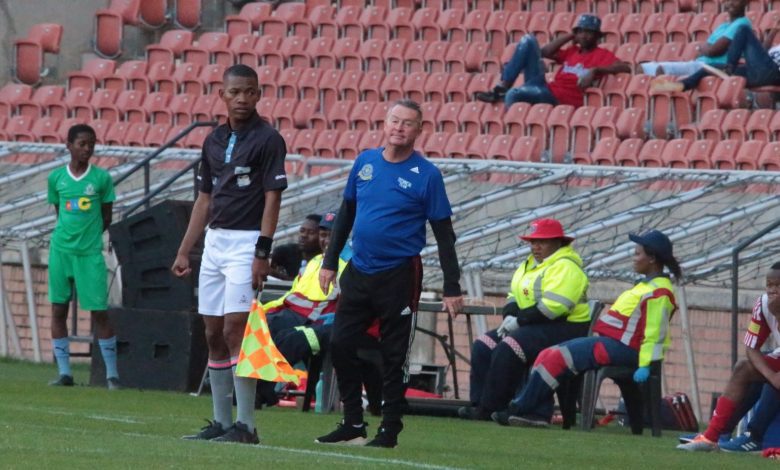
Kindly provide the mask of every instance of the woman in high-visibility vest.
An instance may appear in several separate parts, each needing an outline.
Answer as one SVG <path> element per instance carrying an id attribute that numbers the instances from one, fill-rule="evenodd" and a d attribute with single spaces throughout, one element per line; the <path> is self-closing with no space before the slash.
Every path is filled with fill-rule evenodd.
<path id="1" fill-rule="evenodd" d="M 664 266 L 679 280 L 682 274 L 679 264 L 673 255 L 673 246 L 668 237 L 658 230 L 650 230 L 640 234 L 629 234 L 630 240 L 636 243 L 632 269 L 643 277 L 636 285 L 621 294 L 608 311 L 601 314 L 593 328 L 594 336 L 570 340 L 544 350 L 537 357 L 527 383 L 517 398 L 512 401 L 508 412 L 493 414 L 493 419 L 501 424 L 520 426 L 545 427 L 549 425 L 553 412 L 553 395 L 560 383 L 586 371 L 610 365 L 634 367 L 633 380 L 638 383 L 644 383 L 650 376 L 650 362 L 662 360 L 670 343 L 669 322 L 676 308 L 674 290 L 669 275 L 664 273 Z"/>
<path id="2" fill-rule="evenodd" d="M 503 309 L 504 320 L 499 328 L 479 336 L 472 346 L 470 382 L 470 398 L 472 406 L 462 407 L 458 412 L 461 418 L 489 420 L 491 412 L 505 410 L 530 366 L 543 349 L 570 339 L 587 335 L 590 322 L 590 316 L 586 295 L 589 282 L 583 270 L 581 257 L 571 246 L 573 238 L 565 235 L 560 222 L 554 219 L 538 219 L 531 224 L 532 233 L 519 237 L 531 245 L 531 255 L 520 264 L 512 279 L 507 303 Z"/>

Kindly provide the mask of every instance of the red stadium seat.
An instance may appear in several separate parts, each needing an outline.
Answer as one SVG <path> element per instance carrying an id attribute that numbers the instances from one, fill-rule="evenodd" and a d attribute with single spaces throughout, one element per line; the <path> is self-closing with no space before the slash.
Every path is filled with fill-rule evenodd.
<path id="1" fill-rule="evenodd" d="M 15 103 L 18 115 L 26 115 L 35 118 L 43 116 L 50 105 L 60 103 L 64 97 L 66 91 L 60 86 L 46 85 L 38 88 L 29 100 L 20 100 Z M 10 108 L 8 113 L 0 113 L 0 117 L 6 117 L 11 114 Z M 0 110 L 5 106 L 0 101 Z"/>
<path id="2" fill-rule="evenodd" d="M 528 24 L 528 33 L 536 37 L 539 44 L 546 44 L 550 41 L 548 28 L 553 18 L 553 13 L 545 11 L 538 11 L 533 13 Z"/>
<path id="3" fill-rule="evenodd" d="M 310 157 L 314 155 L 314 144 L 319 134 L 319 131 L 311 129 L 304 129 L 299 131 L 298 136 L 289 150 L 307 157 Z"/>
<path id="4" fill-rule="evenodd" d="M 490 159 L 515 160 L 531 160 L 520 157 L 520 148 L 515 145 L 516 141 L 515 136 L 503 134 L 501 135 L 495 136 L 487 152 L 487 158 Z"/>
<path id="5" fill-rule="evenodd" d="M 203 8 L 202 4 L 202 0 L 174 0 L 173 5 L 173 20 L 175 25 L 180 28 L 192 30 L 197 29 L 200 25 L 200 20 Z"/>
<path id="6" fill-rule="evenodd" d="M 353 101 L 338 101 L 327 111 L 326 116 L 329 124 L 329 128 L 337 130 L 340 132 L 344 132 L 350 129 L 351 125 L 351 111 L 355 104 Z"/>
<path id="7" fill-rule="evenodd" d="M 446 41 L 435 41 L 429 43 L 428 47 L 425 50 L 424 60 L 428 71 L 432 73 L 441 72 L 445 72 L 447 68 L 447 52 L 450 46 L 450 43 Z"/>
<path id="8" fill-rule="evenodd" d="M 387 23 L 393 33 L 393 39 L 399 39 L 411 42 L 416 39 L 414 26 L 411 21 L 413 12 L 411 8 L 403 7 L 398 7 L 388 11 Z"/>
<path id="9" fill-rule="evenodd" d="M 689 168 L 689 161 L 686 157 L 693 141 L 686 139 L 675 139 L 669 141 L 665 146 L 661 155 L 661 159 L 663 166 L 674 168 Z"/>
<path id="10" fill-rule="evenodd" d="M 70 117 L 75 117 L 70 115 L 70 110 L 78 106 L 88 105 L 92 95 L 92 89 L 76 88 L 68 91 L 64 99 L 61 103 L 52 103 L 48 106 L 47 115 L 61 119 L 64 119 Z M 82 116 L 81 120 L 85 120 Z"/>
<path id="11" fill-rule="evenodd" d="M 760 157 L 766 144 L 764 141 L 744 141 L 739 147 L 735 159 L 738 169 L 752 171 L 760 170 Z"/>
<path id="12" fill-rule="evenodd" d="M 623 20 L 623 14 L 619 13 L 614 13 L 610 12 L 602 16 L 602 26 L 601 26 L 603 41 L 609 43 L 619 45 L 623 43 L 622 38 L 623 36 L 620 30 L 620 26 Z"/>
<path id="13" fill-rule="evenodd" d="M 734 170 L 737 168 L 736 159 L 736 154 L 740 146 L 741 142 L 733 140 L 722 140 L 717 142 L 711 156 L 711 161 L 713 168 L 728 170 Z"/>
<path id="14" fill-rule="evenodd" d="M 609 106 L 607 107 L 597 108 L 595 113 L 591 122 L 593 129 L 596 134 L 596 138 L 599 139 L 610 137 L 617 137 L 618 135 L 617 122 L 620 111 L 618 108 Z"/>
<path id="15" fill-rule="evenodd" d="M 147 64 L 145 61 L 133 60 L 125 62 L 116 70 L 114 74 L 103 79 L 103 87 L 120 91 L 127 89 L 135 89 L 149 92 L 150 84 L 147 75 Z"/>
<path id="16" fill-rule="evenodd" d="M 183 146 L 186 148 L 194 148 L 198 149 L 202 148 L 203 143 L 208 135 L 213 129 L 213 128 L 206 126 L 194 128 L 184 139 Z"/>
<path id="17" fill-rule="evenodd" d="M 375 102 L 381 100 L 382 96 L 380 92 L 380 87 L 386 75 L 383 71 L 368 71 L 363 74 L 362 80 L 359 85 L 359 90 L 360 94 L 359 97 L 361 101 L 370 101 Z"/>
<path id="18" fill-rule="evenodd" d="M 768 142 L 763 149 L 758 161 L 759 168 L 768 171 L 780 171 L 780 142 Z"/>
<path id="19" fill-rule="evenodd" d="M 196 98 L 192 111 L 192 120 L 195 122 L 204 122 L 212 120 L 213 113 L 212 112 L 217 102 L 220 101 L 219 97 L 215 95 L 201 95 Z M 260 116 L 271 118 L 270 117 L 270 112 L 267 116 L 260 112 Z"/>
<path id="20" fill-rule="evenodd" d="M 733 109 L 727 113 L 722 123 L 721 129 L 722 135 L 725 139 L 730 139 L 742 141 L 747 140 L 747 133 L 746 126 L 750 116 L 750 111 L 746 109 Z"/>
<path id="21" fill-rule="evenodd" d="M 363 26 L 360 20 L 362 9 L 360 6 L 342 6 L 336 11 L 335 20 L 339 28 L 339 36 L 342 38 L 351 38 L 359 40 L 363 38 Z"/>
<path id="22" fill-rule="evenodd" d="M 298 83 L 300 78 L 306 69 L 304 68 L 291 66 L 282 69 L 279 75 L 277 93 L 279 98 L 295 99 L 299 96 Z"/>
<path id="23" fill-rule="evenodd" d="M 187 94 L 180 94 L 172 97 L 167 112 L 169 115 L 163 122 L 167 121 L 171 125 L 189 125 L 192 121 L 192 114 L 197 97 Z M 160 116 L 166 113 L 165 111 L 156 111 L 152 116 L 153 121 L 156 123 Z"/>
<path id="24" fill-rule="evenodd" d="M 416 38 L 421 40 L 430 41 L 428 42 L 439 41 L 442 37 L 442 33 L 440 28 L 436 21 L 437 19 L 437 10 L 430 8 L 419 8 L 414 13 L 412 17 L 411 22 L 415 29 Z"/>
<path id="25" fill-rule="evenodd" d="M 590 156 L 590 161 L 587 154 L 574 154 L 573 159 L 574 163 L 585 164 L 591 164 L 605 166 L 612 166 L 617 165 L 615 158 L 618 149 L 621 144 L 620 138 L 606 138 L 598 140 L 591 155 Z"/>
<path id="26" fill-rule="evenodd" d="M 100 106 L 97 110 L 97 115 L 99 119 L 101 119 L 113 122 L 125 120 L 126 110 L 135 107 L 141 106 L 145 97 L 145 92 L 134 90 L 125 90 L 120 92 L 114 104 Z"/>
<path id="27" fill-rule="evenodd" d="M 639 108 L 624 108 L 615 122 L 615 127 L 618 137 L 622 139 L 631 138 L 639 138 L 644 139 L 646 134 L 645 129 L 645 113 L 643 109 Z"/>
<path id="28" fill-rule="evenodd" d="M 530 103 L 520 102 L 512 104 L 508 109 L 504 117 L 505 129 L 505 134 L 521 136 L 526 134 L 526 117 L 531 107 Z"/>
<path id="29" fill-rule="evenodd" d="M 439 131 L 450 133 L 454 133 L 459 132 L 460 125 L 459 118 L 463 104 L 461 103 L 444 103 L 441 107 L 437 116 L 438 127 Z"/>
<path id="30" fill-rule="evenodd" d="M 384 130 L 373 130 L 371 131 L 365 131 L 359 145 L 360 152 L 367 149 L 377 148 L 383 145 L 384 139 Z"/>
<path id="31" fill-rule="evenodd" d="M 388 41 L 391 39 L 392 31 L 384 19 L 387 15 L 385 7 L 373 6 L 364 8 L 359 20 L 367 38 L 382 41 L 383 43 Z"/>
<path id="32" fill-rule="evenodd" d="M 422 148 L 425 155 L 431 158 L 442 158 L 447 157 L 443 149 L 451 138 L 452 134 L 448 132 L 435 132 L 426 139 Z"/>
<path id="33" fill-rule="evenodd" d="M 581 154 L 590 152 L 593 148 L 594 144 L 594 131 L 592 125 L 592 121 L 597 109 L 596 107 L 590 106 L 583 106 L 576 109 L 572 115 L 569 124 L 571 131 L 569 154 L 574 155 Z"/>
<path id="34" fill-rule="evenodd" d="M 223 51 L 227 50 L 230 43 L 230 38 L 227 33 L 219 32 L 206 32 L 198 36 L 197 45 L 193 44 L 184 48 L 182 52 L 182 61 L 194 63 L 204 66 L 216 62 L 214 59 L 214 53 L 218 51 Z"/>
<path id="35" fill-rule="evenodd" d="M 75 104 L 70 107 L 70 116 L 86 120 L 92 120 L 97 114 L 97 110 L 105 106 L 111 106 L 116 102 L 118 94 L 117 90 L 105 89 L 100 89 L 95 91 L 90 99 L 89 103 Z"/>
<path id="36" fill-rule="evenodd" d="M 459 34 L 455 34 L 453 40 L 464 40 L 470 43 L 479 42 L 484 42 L 488 41 L 487 30 L 487 22 L 491 13 L 490 11 L 482 10 L 477 9 L 467 12 L 461 28 L 459 29 L 463 32 Z M 459 30 L 455 27 L 455 31 Z"/>
<path id="37" fill-rule="evenodd" d="M 176 58 L 180 58 L 184 49 L 192 44 L 194 34 L 190 31 L 182 30 L 169 30 L 164 33 L 159 43 L 151 45 L 146 47 L 146 53 L 147 61 L 151 64 L 155 62 L 164 62 L 173 63 Z"/>
<path id="38" fill-rule="evenodd" d="M 633 13 L 625 16 L 620 27 L 620 31 L 623 37 L 623 42 L 630 42 L 640 44 L 645 43 L 644 32 L 644 24 L 647 18 L 644 14 L 638 13 Z"/>
<path id="39" fill-rule="evenodd" d="M 295 67 L 308 68 L 314 64 L 313 59 L 307 52 L 308 39 L 303 37 L 295 36 L 291 36 L 283 39 L 279 47 L 279 51 L 284 58 L 284 64 L 288 67 Z"/>
<path id="40" fill-rule="evenodd" d="M 443 103 L 447 100 L 447 85 L 451 78 L 450 74 L 443 72 L 429 73 L 425 83 L 425 90 L 426 100 L 433 101 L 437 101 Z"/>
<path id="41" fill-rule="evenodd" d="M 640 151 L 638 156 L 639 164 L 645 167 L 661 167 L 665 165 L 661 157 L 667 140 L 657 139 L 651 139 L 645 142 Z"/>
<path id="42" fill-rule="evenodd" d="M 148 28 L 155 29 L 163 27 L 168 22 L 167 13 L 167 0 L 145 0 L 140 2 L 138 16 L 139 22 Z"/>
<path id="43" fill-rule="evenodd" d="M 769 125 L 775 114 L 773 110 L 765 109 L 759 109 L 752 112 L 745 126 L 746 135 L 745 140 L 760 140 L 766 142 L 770 140 L 772 136 Z"/>
<path id="44" fill-rule="evenodd" d="M 486 104 L 478 101 L 463 103 L 458 116 L 458 120 L 460 127 L 460 132 L 476 135 L 482 133 L 482 127 L 481 116 L 484 110 Z"/>
<path id="45" fill-rule="evenodd" d="M 652 13 L 646 17 L 643 27 L 643 31 L 646 41 L 661 44 L 667 41 L 667 26 L 670 20 L 670 16 L 666 13 Z"/>
<path id="46" fill-rule="evenodd" d="M 383 96 L 383 100 L 391 102 L 401 99 L 404 95 L 404 89 L 403 85 L 404 81 L 404 74 L 400 73 L 388 73 L 381 85 L 380 90 Z"/>
<path id="47" fill-rule="evenodd" d="M 258 37 L 248 34 L 231 35 L 231 41 L 229 47 L 234 59 L 239 63 L 253 67 L 257 67 L 259 60 L 254 49 L 258 40 Z"/>
<path id="48" fill-rule="evenodd" d="M 492 136 L 504 133 L 504 129 L 505 125 L 504 120 L 504 115 L 505 111 L 503 103 L 495 103 L 493 104 L 486 104 L 483 109 L 480 119 L 482 123 L 482 130 L 483 132 Z"/>
<path id="49" fill-rule="evenodd" d="M 486 159 L 490 145 L 492 144 L 493 136 L 491 135 L 480 134 L 473 137 L 466 150 L 466 158 Z"/>
<path id="50" fill-rule="evenodd" d="M 110 9 L 101 9 L 96 12 L 95 17 L 95 34 L 93 39 L 95 52 L 101 57 L 110 58 L 116 58 L 122 54 L 123 32 L 123 28 L 124 22 L 121 14 Z"/>
<path id="51" fill-rule="evenodd" d="M 366 132 L 370 130 L 372 126 L 371 115 L 374 108 L 374 102 L 357 102 L 353 107 L 349 118 L 350 122 L 350 127 L 353 129 Z"/>
<path id="52" fill-rule="evenodd" d="M 105 140 L 104 144 L 114 146 L 122 146 L 126 145 L 125 142 L 126 135 L 131 124 L 120 120 L 119 122 L 113 122 L 110 127 L 105 136 Z"/>
<path id="53" fill-rule="evenodd" d="M 644 142 L 640 139 L 633 138 L 623 140 L 618 147 L 614 155 L 615 164 L 621 166 L 639 166 L 639 161 L 638 156 Z"/>
<path id="54" fill-rule="evenodd" d="M 701 138 L 709 140 L 718 141 L 723 140 L 722 128 L 723 130 L 723 122 L 727 114 L 727 110 L 714 109 L 705 113 L 702 117 L 698 125 L 699 134 Z"/>
<path id="55" fill-rule="evenodd" d="M 359 143 L 362 137 L 363 133 L 362 131 L 354 130 L 351 130 L 341 133 L 336 144 L 336 151 L 339 158 L 354 160 L 357 156 L 359 152 Z"/>
<path id="56" fill-rule="evenodd" d="M 506 31 L 506 25 L 511 14 L 511 12 L 504 10 L 498 10 L 491 12 L 485 25 L 485 30 L 487 34 L 487 41 L 490 45 L 490 48 L 492 55 L 497 57 L 501 54 L 509 39 L 509 35 Z"/>
<path id="57" fill-rule="evenodd" d="M 164 92 L 154 92 L 147 95 L 142 106 L 130 107 L 126 108 L 126 120 L 129 122 L 145 122 L 150 121 L 155 114 L 159 122 L 153 121 L 151 122 L 171 124 L 165 121 L 171 117 L 167 112 L 169 104 L 171 100 L 171 95 Z"/>
<path id="58" fill-rule="evenodd" d="M 693 16 L 691 13 L 675 13 L 670 18 L 666 26 L 667 38 L 668 41 L 680 42 L 684 44 L 689 41 L 690 29 Z"/>
<path id="59" fill-rule="evenodd" d="M 319 133 L 314 145 L 314 149 L 315 155 L 325 158 L 337 158 L 337 152 L 335 146 L 340 135 L 339 131 L 331 129 L 325 130 Z"/>
<path id="60" fill-rule="evenodd" d="M 468 151 L 468 147 L 473 137 L 473 134 L 460 132 L 452 134 L 444 148 L 444 155 L 448 158 L 466 158 Z"/>
<path id="61" fill-rule="evenodd" d="M 568 11 L 558 11 L 554 16 L 549 26 L 549 36 L 551 40 L 554 39 L 563 34 L 567 34 L 571 33 L 574 24 L 577 18 L 577 15 Z"/>
<path id="62" fill-rule="evenodd" d="M 103 80 L 115 73 L 116 61 L 105 59 L 92 59 L 84 65 L 80 71 L 68 73 L 67 86 L 68 90 L 79 87 L 84 88 L 95 89 L 102 86 Z"/>
<path id="63" fill-rule="evenodd" d="M 378 39 L 368 39 L 362 43 L 358 51 L 362 61 L 362 70 L 367 71 L 384 71 L 384 53 L 385 41 Z"/>
<path id="64" fill-rule="evenodd" d="M 360 100 L 360 84 L 364 74 L 358 70 L 345 70 L 338 85 L 339 94 L 343 100 L 350 100 L 356 102 Z M 391 100 L 399 99 L 397 98 L 392 98 Z"/>
<path id="65" fill-rule="evenodd" d="M 422 118 L 422 124 L 423 132 L 427 133 L 431 133 L 435 132 L 438 124 L 436 119 L 442 104 L 435 102 L 424 102 L 421 104 Z M 375 108 L 374 113 L 377 113 L 377 109 L 381 103 Z"/>
<path id="66" fill-rule="evenodd" d="M 692 19 L 688 29 L 691 41 L 706 41 L 712 30 L 713 23 L 715 16 L 712 12 L 702 12 L 695 15 Z"/>
<path id="67" fill-rule="evenodd" d="M 551 163 L 563 163 L 570 146 L 570 121 L 575 111 L 574 107 L 570 105 L 558 105 L 553 108 L 549 115 L 546 123 L 548 134 L 547 140 L 539 142 L 544 146 L 549 149 L 550 159 Z"/>
<path id="68" fill-rule="evenodd" d="M 405 69 L 407 73 L 418 72 L 427 72 L 426 52 L 430 43 L 426 41 L 414 41 L 407 46 L 404 57 L 405 63 Z"/>
<path id="69" fill-rule="evenodd" d="M 54 23 L 33 24 L 25 38 L 15 40 L 13 46 L 13 62 L 12 66 L 14 78 L 25 84 L 34 85 L 39 83 L 42 75 L 45 71 L 44 56 L 45 52 L 57 54 L 59 52 L 63 29 L 62 25 Z"/>
<path id="70" fill-rule="evenodd" d="M 167 141 L 167 137 L 170 131 L 170 126 L 166 124 L 152 124 L 148 129 L 144 137 L 142 145 L 148 147 L 160 147 Z"/>
<path id="71" fill-rule="evenodd" d="M 250 34 L 254 31 L 258 30 L 263 20 L 271 16 L 273 7 L 270 3 L 256 2 L 251 2 L 245 4 L 241 9 L 238 15 L 229 15 L 225 17 L 225 28 L 227 33 L 232 36 L 239 34 Z"/>
<path id="72" fill-rule="evenodd" d="M 527 11 L 515 11 L 510 14 L 505 27 L 508 38 L 507 44 L 515 43 L 519 42 L 524 35 L 529 33 L 528 27 L 531 17 L 531 13 Z"/>
<path id="73" fill-rule="evenodd" d="M 401 39 L 393 39 L 385 45 L 383 55 L 384 64 L 386 72 L 390 73 L 394 72 L 399 73 L 404 72 L 405 68 L 405 53 L 409 43 L 405 40 Z"/>

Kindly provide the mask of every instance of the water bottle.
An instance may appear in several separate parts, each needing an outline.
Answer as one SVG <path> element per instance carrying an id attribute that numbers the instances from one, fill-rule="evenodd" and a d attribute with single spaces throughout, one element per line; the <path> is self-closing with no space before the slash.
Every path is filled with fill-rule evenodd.
<path id="1" fill-rule="evenodd" d="M 323 375 L 321 372 L 319 379 L 315 388 L 315 400 L 316 398 L 315 407 L 315 413 L 323 413 L 322 404 L 323 400 L 322 391 Z"/>

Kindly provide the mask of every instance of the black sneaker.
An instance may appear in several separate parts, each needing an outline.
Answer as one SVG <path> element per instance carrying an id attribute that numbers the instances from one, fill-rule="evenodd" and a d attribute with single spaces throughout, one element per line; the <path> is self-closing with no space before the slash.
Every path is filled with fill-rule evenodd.
<path id="1" fill-rule="evenodd" d="M 123 388 L 118 378 L 116 377 L 111 377 L 107 379 L 107 386 L 108 390 L 119 390 Z"/>
<path id="2" fill-rule="evenodd" d="M 379 429 L 376 436 L 365 445 L 368 447 L 372 447 L 393 448 L 397 446 L 398 442 L 398 435 L 404 426 L 400 422 L 397 425 L 389 426 L 382 425 Z"/>
<path id="3" fill-rule="evenodd" d="M 74 381 L 72 376 L 68 375 L 60 375 L 57 379 L 49 382 L 49 386 L 63 386 L 67 387 L 74 386 Z"/>
<path id="4" fill-rule="evenodd" d="M 530 416 L 508 416 L 508 424 L 511 426 L 525 427 L 542 428 L 546 428 L 550 426 L 550 422 L 540 417 Z"/>
<path id="5" fill-rule="evenodd" d="M 468 420 L 472 420 L 489 421 L 491 418 L 491 414 L 483 408 L 479 406 L 463 406 L 458 409 L 458 416 L 462 419 Z"/>
<path id="6" fill-rule="evenodd" d="M 202 428 L 197 434 L 192 435 L 188 435 L 182 436 L 182 439 L 187 440 L 210 440 L 224 435 L 226 431 L 220 423 L 215 421 L 206 420 L 208 424 Z"/>
<path id="7" fill-rule="evenodd" d="M 483 92 L 476 92 L 475 97 L 477 100 L 489 103 L 497 103 L 503 101 L 509 88 L 500 85 L 496 85 L 491 91 Z"/>
<path id="8" fill-rule="evenodd" d="M 338 423 L 336 430 L 326 435 L 318 437 L 314 443 L 329 444 L 363 445 L 367 442 L 367 434 L 366 430 L 367 424 L 363 423 L 359 428 L 351 425 L 346 425 L 343 420 L 342 422 Z"/>
<path id="9" fill-rule="evenodd" d="M 250 444 L 259 444 L 259 440 L 256 429 L 250 432 L 248 426 L 245 424 L 237 421 L 221 436 L 210 439 L 214 442 L 228 442 Z"/>
<path id="10" fill-rule="evenodd" d="M 509 418 L 512 416 L 509 411 L 503 410 L 505 411 L 498 411 L 491 413 L 490 418 L 495 422 L 500 425 L 509 426 Z"/>

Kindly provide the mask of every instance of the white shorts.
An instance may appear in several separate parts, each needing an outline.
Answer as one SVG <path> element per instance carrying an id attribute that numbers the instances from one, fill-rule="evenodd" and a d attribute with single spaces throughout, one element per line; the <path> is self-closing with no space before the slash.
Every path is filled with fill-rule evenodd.
<path id="1" fill-rule="evenodd" d="M 658 67 L 663 67 L 664 75 L 670 75 L 680 77 L 688 76 L 698 71 L 702 68 L 703 63 L 696 61 L 686 61 L 682 62 L 648 62 L 640 64 L 642 70 L 645 75 L 656 75 Z"/>
<path id="2" fill-rule="evenodd" d="M 236 313 L 249 312 L 254 295 L 251 269 L 254 258 L 255 245 L 260 231 L 244 230 L 214 229 L 209 228 L 206 233 L 199 276 L 198 297 L 198 310 L 201 315 L 223 316 L 227 313 Z"/>

